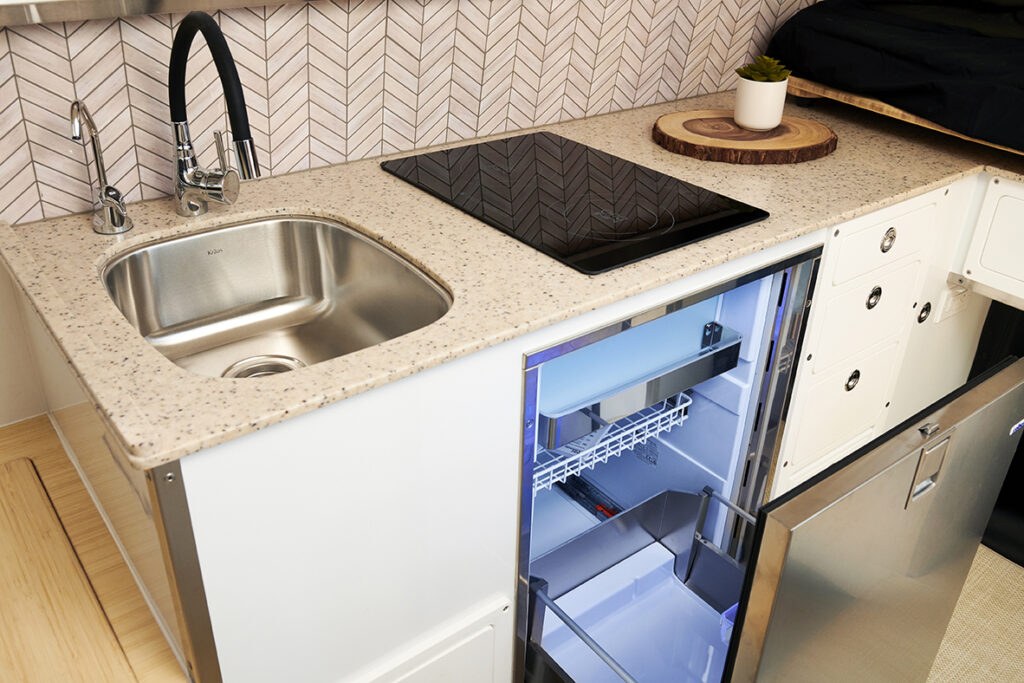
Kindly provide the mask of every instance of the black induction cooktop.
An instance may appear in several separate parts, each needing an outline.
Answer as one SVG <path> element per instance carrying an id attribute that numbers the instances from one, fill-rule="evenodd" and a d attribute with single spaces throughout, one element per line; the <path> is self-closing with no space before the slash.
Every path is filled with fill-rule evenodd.
<path id="1" fill-rule="evenodd" d="M 583 273 L 596 274 L 762 220 L 770 215 L 765 211 L 559 136 L 541 132 L 385 161 L 381 167 L 396 176 Z"/>

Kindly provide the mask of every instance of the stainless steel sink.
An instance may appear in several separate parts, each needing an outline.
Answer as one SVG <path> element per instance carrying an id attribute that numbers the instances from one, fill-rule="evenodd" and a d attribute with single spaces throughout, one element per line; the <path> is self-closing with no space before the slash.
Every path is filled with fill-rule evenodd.
<path id="1" fill-rule="evenodd" d="M 151 244 L 121 255 L 106 266 L 103 277 L 108 293 L 122 313 L 156 349 L 178 365 L 196 373 L 214 377 L 257 377 L 299 368 L 359 350 L 419 329 L 441 318 L 451 306 L 451 298 L 442 287 L 408 261 L 340 223 L 309 217 L 281 217 L 224 227 Z"/>

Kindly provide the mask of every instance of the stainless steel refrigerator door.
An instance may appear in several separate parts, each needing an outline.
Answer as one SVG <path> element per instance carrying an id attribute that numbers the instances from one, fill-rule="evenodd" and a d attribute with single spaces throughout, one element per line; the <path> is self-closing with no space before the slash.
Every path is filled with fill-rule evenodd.
<path id="1" fill-rule="evenodd" d="M 905 683 L 926 680 L 1018 442 L 1024 414 L 1024 363 L 1022 359 L 965 391 L 954 394 L 805 485 L 761 509 L 754 569 L 748 576 L 725 680 L 748 681 L 822 682 L 861 681 Z"/>

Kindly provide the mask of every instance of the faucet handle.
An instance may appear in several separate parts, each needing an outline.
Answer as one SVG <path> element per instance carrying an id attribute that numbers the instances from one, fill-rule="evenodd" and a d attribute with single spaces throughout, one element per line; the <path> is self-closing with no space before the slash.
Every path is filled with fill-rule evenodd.
<path id="1" fill-rule="evenodd" d="M 94 231 L 100 234 L 110 235 L 122 233 L 132 229 L 133 222 L 127 211 L 123 195 L 114 186 L 105 185 L 100 193 L 100 210 L 94 215 L 93 224 Z"/>
<path id="2" fill-rule="evenodd" d="M 219 169 L 223 171 L 226 171 L 230 169 L 229 153 L 224 143 L 222 131 L 214 131 L 216 151 L 218 159 Z"/>
<path id="3" fill-rule="evenodd" d="M 203 191 L 207 199 L 211 199 L 220 203 L 230 205 L 236 201 L 239 193 L 239 173 L 234 169 L 228 168 L 209 171 L 197 171 L 196 176 L 199 186 Z"/>
<path id="4" fill-rule="evenodd" d="M 106 185 L 100 195 L 100 205 L 114 210 L 118 213 L 123 216 L 127 214 L 127 209 L 124 201 L 124 197 L 116 187 L 110 185 Z"/>

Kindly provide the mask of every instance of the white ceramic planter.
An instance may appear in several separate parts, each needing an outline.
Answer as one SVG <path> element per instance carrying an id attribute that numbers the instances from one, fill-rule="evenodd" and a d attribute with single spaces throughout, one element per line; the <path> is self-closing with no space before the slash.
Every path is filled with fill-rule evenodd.
<path id="1" fill-rule="evenodd" d="M 778 126 L 781 122 L 788 83 L 788 79 L 776 82 L 759 82 L 740 77 L 738 81 L 735 98 L 734 119 L 735 123 L 742 128 L 754 131 L 768 131 Z"/>

